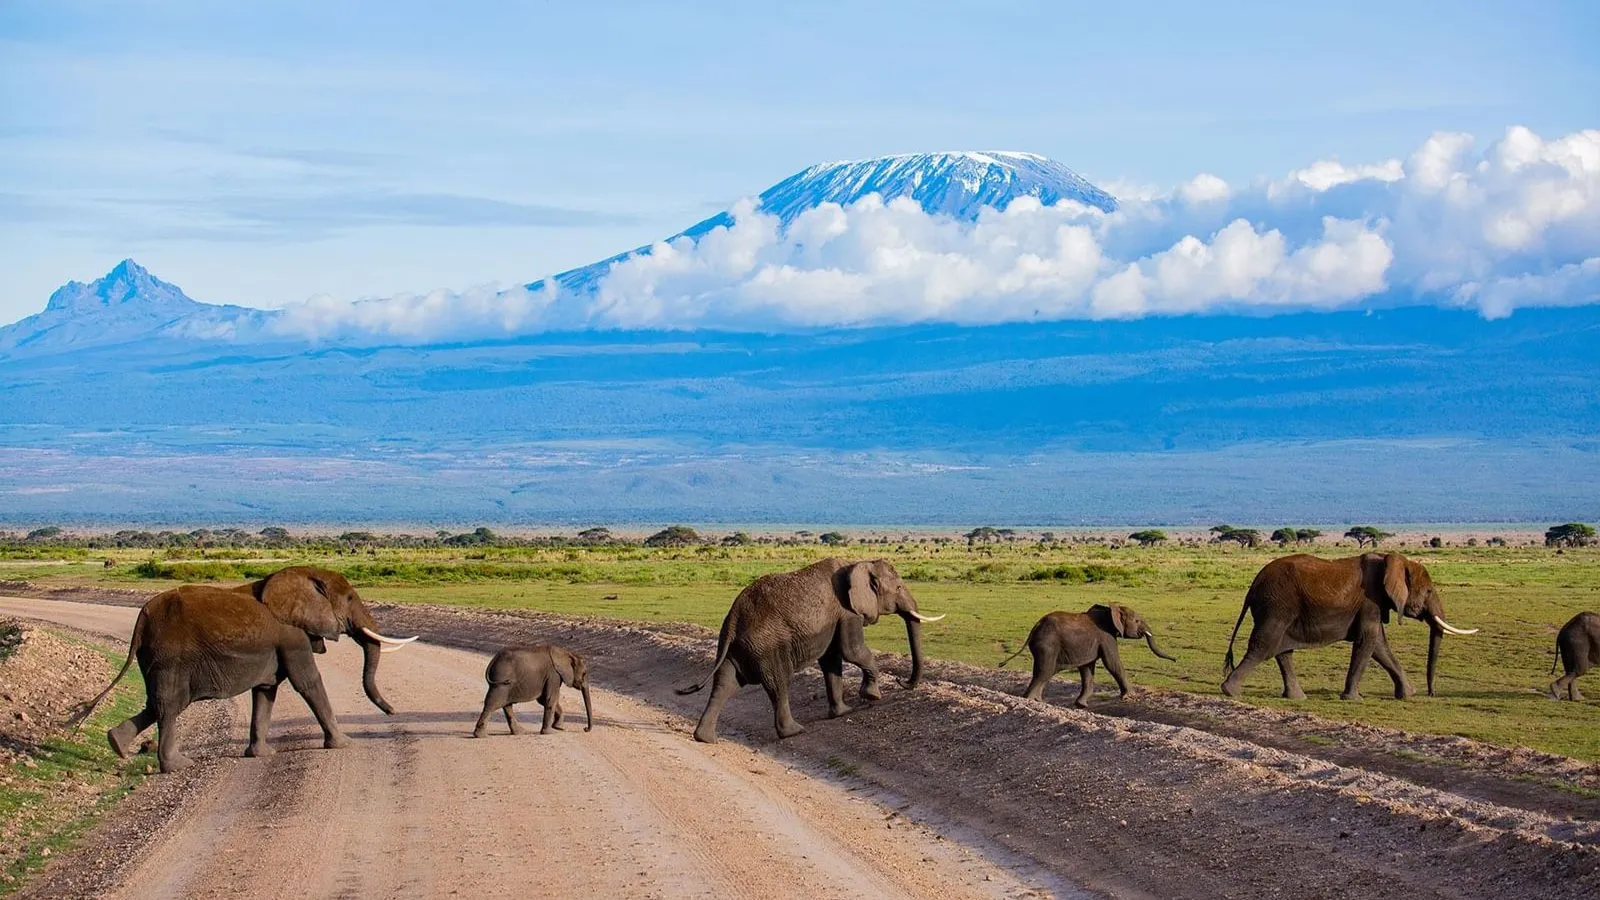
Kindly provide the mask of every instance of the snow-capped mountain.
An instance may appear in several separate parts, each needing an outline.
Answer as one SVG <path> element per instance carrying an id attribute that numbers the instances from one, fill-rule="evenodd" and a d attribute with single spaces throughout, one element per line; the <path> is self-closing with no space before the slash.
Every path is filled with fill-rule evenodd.
<path id="1" fill-rule="evenodd" d="M 759 210 L 777 216 L 784 228 L 802 213 L 825 203 L 848 205 L 875 194 L 887 201 L 905 197 L 916 201 L 926 213 L 949 216 L 962 221 L 975 221 L 983 208 L 1003 209 L 1020 197 L 1032 197 L 1047 205 L 1068 200 L 1109 212 L 1117 208 L 1117 199 L 1060 163 L 1036 154 L 1017 151 L 955 151 L 896 155 L 814 165 L 778 182 L 757 196 Z M 553 277 L 563 290 L 583 295 L 590 291 L 615 262 L 637 253 L 649 252 L 649 247 L 641 247 Z M 708 218 L 667 239 L 670 243 L 680 237 L 695 239 L 720 226 L 732 226 L 734 219 L 728 210 Z M 537 281 L 527 286 L 534 291 L 543 285 Z"/>
<path id="2" fill-rule="evenodd" d="M 43 311 L 0 330 L 0 355 L 55 353 L 162 337 L 213 340 L 237 339 L 254 332 L 270 313 L 234 306 L 202 303 L 189 298 L 179 287 L 159 279 L 131 259 L 124 260 L 101 278 L 87 284 L 72 280 L 53 293 Z"/>

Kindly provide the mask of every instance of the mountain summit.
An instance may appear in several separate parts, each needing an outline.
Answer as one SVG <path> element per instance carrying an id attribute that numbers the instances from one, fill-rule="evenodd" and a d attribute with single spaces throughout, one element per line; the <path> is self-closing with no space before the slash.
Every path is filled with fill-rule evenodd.
<path id="1" fill-rule="evenodd" d="M 35 355 L 120 344 L 157 336 L 209 339 L 238 337 L 243 326 L 254 326 L 263 320 L 263 312 L 239 307 L 201 303 L 188 297 L 180 288 L 158 278 L 131 259 L 124 259 L 104 276 L 88 284 L 71 280 L 51 295 L 44 310 L 0 330 L 0 356 L 24 354 Z"/>
<path id="2" fill-rule="evenodd" d="M 785 228 L 804 212 L 825 203 L 849 205 L 876 193 L 885 201 L 906 197 L 916 201 L 926 213 L 949 216 L 962 221 L 975 221 L 983 208 L 1003 209 L 1020 197 L 1032 197 L 1047 205 L 1069 200 L 1112 213 L 1118 206 L 1117 199 L 1057 161 L 1035 154 L 1017 151 L 954 151 L 897 155 L 817 164 L 792 175 L 764 190 L 757 198 L 760 211 L 776 216 Z M 563 289 L 583 294 L 608 272 L 613 263 L 650 249 L 642 247 L 554 277 Z M 719 226 L 733 226 L 732 212 L 724 211 L 704 220 L 667 239 L 671 241 L 681 237 L 696 239 Z"/>

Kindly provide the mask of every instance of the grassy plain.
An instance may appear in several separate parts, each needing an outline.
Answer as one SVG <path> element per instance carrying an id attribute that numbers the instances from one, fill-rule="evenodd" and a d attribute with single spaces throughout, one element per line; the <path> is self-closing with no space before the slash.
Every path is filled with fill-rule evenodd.
<path id="1" fill-rule="evenodd" d="M 243 580 L 292 562 L 325 565 L 348 573 L 370 600 L 527 609 L 629 620 L 689 622 L 716 628 L 738 590 L 759 574 L 796 568 L 824 555 L 889 557 L 908 580 L 924 611 L 950 617 L 925 629 L 929 654 L 989 667 L 1018 646 L 1041 613 L 1116 601 L 1143 612 L 1178 663 L 1159 661 L 1138 645 L 1126 645 L 1123 655 L 1136 685 L 1216 695 L 1224 649 L 1250 580 L 1263 564 L 1284 550 L 1209 544 L 1116 547 L 1094 544 L 1015 542 L 977 546 L 915 542 L 825 547 L 815 544 L 645 549 L 636 545 L 322 550 L 210 550 L 203 561 L 196 550 L 61 550 L 0 561 L 0 578 L 45 584 L 94 583 L 154 590 L 184 581 Z M 1533 546 L 1425 548 L 1399 547 L 1431 568 L 1453 625 L 1483 629 L 1477 636 L 1446 638 L 1440 660 L 1439 697 L 1393 702 L 1388 678 L 1376 664 L 1368 669 L 1361 703 L 1338 700 L 1350 648 L 1345 645 L 1297 653 L 1297 667 L 1310 699 L 1297 705 L 1280 699 L 1276 666 L 1262 666 L 1247 684 L 1245 700 L 1262 706 L 1294 708 L 1328 718 L 1446 734 L 1600 760 L 1600 702 L 1559 703 L 1540 695 L 1549 682 L 1557 629 L 1579 610 L 1600 610 L 1600 548 L 1556 550 Z M 1419 691 L 1423 684 L 1427 628 L 1410 622 L 1390 629 L 1390 640 Z M 892 622 L 868 631 L 875 648 L 904 652 L 904 633 Z M 1312 549 L 1324 556 L 1350 555 L 1355 548 L 1323 544 Z M 1012 662 L 1021 687 L 1029 659 Z M 1600 698 L 1600 677 L 1588 692 Z M 1240 648 L 1251 626 L 1241 628 Z"/>

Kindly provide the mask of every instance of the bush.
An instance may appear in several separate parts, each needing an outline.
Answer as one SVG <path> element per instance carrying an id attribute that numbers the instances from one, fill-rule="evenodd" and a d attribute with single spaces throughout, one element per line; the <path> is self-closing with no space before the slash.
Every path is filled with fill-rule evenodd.
<path id="1" fill-rule="evenodd" d="M 23 639 L 23 632 L 19 623 L 14 621 L 0 622 L 0 662 L 4 661 L 20 649 Z"/>
<path id="2" fill-rule="evenodd" d="M 1127 568 L 1097 563 L 1091 563 L 1083 565 L 1073 565 L 1067 564 L 1035 570 L 1023 576 L 1020 580 L 1043 581 L 1057 581 L 1073 583 L 1093 583 L 1113 581 L 1131 583 L 1137 580 L 1133 571 Z"/>
<path id="3" fill-rule="evenodd" d="M 820 535 L 819 540 L 822 544 L 829 545 L 843 545 L 848 543 L 848 538 L 842 533 L 835 531 L 830 531 Z"/>
<path id="4" fill-rule="evenodd" d="M 701 539 L 697 532 L 690 527 L 679 525 L 674 525 L 645 538 L 644 545 L 648 547 L 679 547 L 699 543 Z"/>

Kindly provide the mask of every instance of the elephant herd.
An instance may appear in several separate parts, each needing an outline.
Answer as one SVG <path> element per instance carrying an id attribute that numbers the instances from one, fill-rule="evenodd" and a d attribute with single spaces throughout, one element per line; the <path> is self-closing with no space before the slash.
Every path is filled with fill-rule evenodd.
<path id="1" fill-rule="evenodd" d="M 137 618 L 127 660 L 111 684 L 73 717 L 81 724 L 137 660 L 146 684 L 146 707 L 107 732 L 111 747 L 124 758 L 134 751 L 139 732 L 158 725 L 157 755 L 163 773 L 188 764 L 177 744 L 176 717 L 193 701 L 252 693 L 253 706 L 247 757 L 272 753 L 266 739 L 277 689 L 285 679 L 303 696 L 324 732 L 325 748 L 348 744 L 333 715 L 314 658 L 329 640 L 349 635 L 364 650 L 363 687 L 369 700 L 386 714 L 394 712 L 375 684 L 380 655 L 416 639 L 385 637 L 353 586 L 335 571 L 293 566 L 236 589 L 188 585 L 167 591 L 148 601 Z M 925 616 L 891 563 L 827 558 L 793 572 L 764 575 L 739 592 L 722 624 L 713 668 L 700 683 L 677 690 L 690 695 L 711 684 L 711 693 L 693 734 L 697 741 L 715 742 L 720 710 L 741 686 L 760 683 L 772 704 L 776 734 L 782 739 L 802 732 L 789 707 L 789 685 L 795 671 L 816 663 L 822 671 L 830 718 L 847 713 L 843 679 L 846 662 L 861 670 L 860 699 L 881 700 L 880 674 L 864 631 L 886 614 L 902 618 L 912 658 L 907 690 L 918 686 L 924 666 L 921 626 L 944 616 Z M 1383 625 L 1411 617 L 1430 627 L 1426 688 L 1433 695 L 1441 637 L 1476 633 L 1446 622 L 1439 594 L 1425 566 L 1398 553 L 1368 553 L 1334 561 L 1301 554 L 1276 559 L 1263 567 L 1249 588 L 1227 649 L 1223 693 L 1236 697 L 1246 674 L 1270 657 L 1279 665 L 1285 698 L 1304 699 L 1293 665 L 1293 651 L 1349 641 L 1352 655 L 1342 697 L 1357 700 L 1362 673 L 1373 659 L 1391 676 L 1397 699 L 1412 696 L 1412 687 L 1386 641 Z M 1125 697 L 1129 691 L 1116 640 L 1141 638 L 1158 657 L 1171 660 L 1156 644 L 1154 631 L 1134 609 L 1109 603 L 1079 613 L 1053 612 L 1043 616 L 1004 666 L 1026 649 L 1033 655 L 1033 674 L 1023 696 L 1040 700 L 1050 679 L 1064 668 L 1077 668 L 1082 686 L 1075 703 L 1083 708 L 1094 691 L 1094 669 L 1103 663 Z M 542 734 L 562 727 L 561 686 L 577 688 L 585 699 L 586 732 L 594 727 L 588 673 L 581 655 L 545 644 L 502 649 L 486 668 L 487 693 L 472 736 L 481 738 L 491 715 L 499 709 L 512 733 L 522 733 L 512 707 L 537 700 L 543 708 Z M 1581 699 L 1574 680 L 1600 661 L 1600 614 L 1580 613 L 1562 629 L 1556 645 L 1566 673 L 1550 686 L 1553 695 Z M 1244 656 L 1235 666 L 1233 645 L 1247 612 L 1254 622 Z"/>

